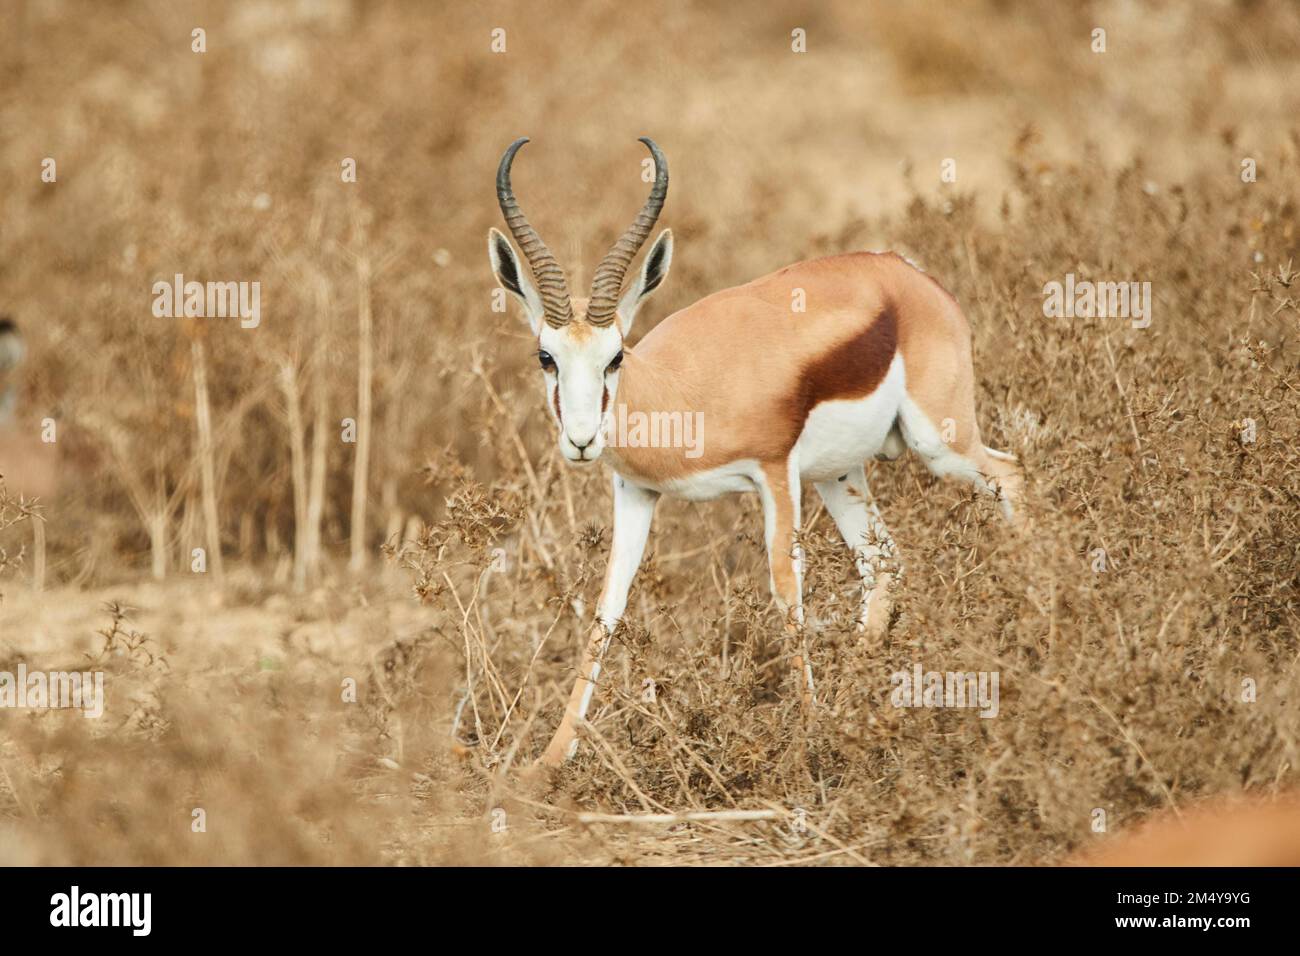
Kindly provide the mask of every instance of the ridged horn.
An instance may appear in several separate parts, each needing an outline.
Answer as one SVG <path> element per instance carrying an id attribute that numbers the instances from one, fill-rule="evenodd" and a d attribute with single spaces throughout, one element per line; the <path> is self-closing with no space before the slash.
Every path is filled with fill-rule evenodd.
<path id="1" fill-rule="evenodd" d="M 546 323 L 557 328 L 566 325 L 572 318 L 572 307 L 565 274 L 554 256 L 524 215 L 513 193 L 510 176 L 512 163 L 516 153 L 530 139 L 523 137 L 512 143 L 504 153 L 498 168 L 496 185 L 499 204 L 508 227 L 527 261 L 536 281 L 543 305 Z"/>
<path id="2" fill-rule="evenodd" d="M 645 204 L 635 220 L 602 261 L 594 275 L 591 297 L 586 319 L 595 326 L 606 326 L 614 320 L 623 281 L 631 262 L 649 235 L 665 202 L 668 184 L 668 170 L 665 155 L 649 137 L 642 137 L 638 140 L 647 146 L 654 159 L 656 172 L 654 183 Z"/>

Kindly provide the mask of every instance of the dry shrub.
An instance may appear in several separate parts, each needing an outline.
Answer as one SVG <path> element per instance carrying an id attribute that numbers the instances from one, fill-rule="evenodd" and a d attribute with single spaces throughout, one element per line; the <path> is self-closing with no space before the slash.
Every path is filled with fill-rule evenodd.
<path id="1" fill-rule="evenodd" d="M 0 656 L 32 666 L 72 666 L 101 653 L 103 626 L 127 656 L 107 656 L 114 720 L 0 712 L 0 845 L 7 863 L 735 862 L 1024 863 L 1054 859 L 1089 840 L 1097 807 L 1114 827 L 1199 795 L 1295 784 L 1297 543 L 1296 158 L 1295 10 L 1283 2 L 1152 5 L 806 4 L 737 17 L 714 5 L 469 8 L 339 2 L 285 8 L 261 3 L 135 5 L 127 20 L 74 4 L 23 3 L 0 41 L 0 166 L 13 186 L 0 201 L 0 280 L 32 346 L 22 403 L 58 419 L 65 460 L 82 476 L 47 511 L 57 600 L 5 600 Z M 519 779 L 558 720 L 595 601 L 610 537 L 608 476 L 566 468 L 556 457 L 525 328 L 493 310 L 482 236 L 497 219 L 490 178 L 504 143 L 527 133 L 515 186 L 578 286 L 643 198 L 635 136 L 651 133 L 667 150 L 675 178 L 664 220 L 679 238 L 673 274 L 632 335 L 699 297 L 806 257 L 859 248 L 900 248 L 960 298 L 972 325 L 984 438 L 1020 456 L 1029 474 L 1031 534 L 1014 536 L 989 503 L 931 477 L 913 460 L 871 466 L 872 486 L 906 565 L 889 640 L 870 646 L 852 630 L 858 582 L 831 523 L 807 491 L 808 605 L 821 707 L 805 725 L 787 682 L 788 648 L 769 600 L 757 502 L 664 503 L 576 759 L 537 793 Z M 375 371 L 370 550 L 385 542 L 406 573 L 345 576 L 353 455 L 334 430 L 356 411 L 358 258 L 374 265 Z M 297 377 L 307 417 L 318 386 L 329 410 L 321 523 L 326 562 L 302 594 L 289 588 L 295 521 L 285 369 Z M 200 523 L 191 338 L 204 336 L 214 413 L 221 542 L 233 560 L 223 609 L 187 571 Z M 150 283 L 179 271 L 191 278 L 262 282 L 264 319 L 256 332 L 152 318 Z M 1152 282 L 1156 314 L 1147 330 L 1113 319 L 1044 319 L 1042 285 L 1065 277 Z M 911 667 L 999 672 L 1000 715 L 891 706 L 891 675 Z M 644 828 L 576 823 L 575 812 L 722 811 L 775 808 L 775 821 Z M 164 586 L 142 583 L 152 564 L 140 499 L 168 509 Z M 509 26 L 510 55 L 494 59 L 487 46 L 497 20 Z M 1096 18 L 1111 24 L 1104 60 L 1086 47 Z M 58 157 L 58 186 L 38 182 L 32 157 Z M 117 593 L 141 610 L 133 621 L 97 608 Z M 128 648 L 147 639 L 167 666 L 140 664 Z M 957 156 L 958 183 L 936 183 L 934 168 Z M 188 51 L 194 23 L 208 28 L 209 53 Z M 809 54 L 790 53 L 790 29 L 809 29 Z M 359 182 L 340 185 L 340 161 L 357 158 Z M 1259 161 L 1259 183 L 1240 182 L 1242 157 Z M 191 832 L 194 808 L 207 810 L 208 833 Z M 18 526 L 0 544 L 19 553 Z"/>
<path id="2" fill-rule="evenodd" d="M 981 225 L 972 196 L 941 205 L 917 198 L 891 230 L 934 274 L 947 277 L 972 319 L 987 441 L 1021 456 L 1031 480 L 1029 534 L 1013 535 L 990 503 L 930 477 L 914 460 L 871 466 L 872 484 L 907 566 L 898 616 L 885 647 L 869 646 L 851 629 L 857 581 L 828 516 L 819 514 L 804 534 L 810 565 L 805 597 L 818 626 L 813 657 L 821 704 L 813 724 L 804 728 L 786 674 L 781 624 L 757 585 L 765 576 L 756 505 L 742 499 L 703 506 L 666 502 L 601 685 L 580 757 L 560 774 L 553 797 L 618 813 L 762 807 L 803 808 L 817 834 L 796 840 L 785 823 L 729 830 L 692 829 L 689 839 L 649 844 L 671 857 L 770 861 L 829 852 L 893 863 L 1021 863 L 1046 859 L 1090 837 L 1094 808 L 1105 809 L 1114 824 L 1201 793 L 1283 786 L 1293 780 L 1297 745 L 1295 584 L 1300 531 L 1294 453 L 1300 429 L 1294 412 L 1296 308 L 1286 294 L 1290 269 L 1251 264 L 1252 248 L 1270 248 L 1270 260 L 1291 255 L 1292 238 L 1276 235 L 1268 207 L 1293 203 L 1211 179 L 1154 191 L 1136 166 L 1084 182 L 1076 167 L 1041 170 L 1032 158 L 1012 161 L 1018 209 L 995 227 Z M 503 730 L 485 718 L 493 746 L 476 758 L 491 767 L 528 727 L 517 759 L 535 756 L 558 718 L 583 628 L 562 610 L 569 645 L 532 662 L 535 644 L 500 640 L 491 656 L 470 663 L 549 686 L 534 723 L 526 692 Z M 1151 281 L 1155 300 L 1152 327 L 1138 330 L 1122 319 L 1046 319 L 1042 313 L 1042 283 L 1069 273 Z M 967 711 L 895 709 L 890 703 L 891 675 L 918 662 L 928 670 L 999 672 L 1002 709 L 992 720 Z M 514 578 L 513 604 L 544 604 L 557 583 L 538 562 Z M 562 520 L 564 495 L 549 487 L 529 511 Z M 598 482 L 582 476 L 586 497 L 608 498 Z M 1257 700 L 1242 697 L 1247 678 L 1257 686 Z"/>

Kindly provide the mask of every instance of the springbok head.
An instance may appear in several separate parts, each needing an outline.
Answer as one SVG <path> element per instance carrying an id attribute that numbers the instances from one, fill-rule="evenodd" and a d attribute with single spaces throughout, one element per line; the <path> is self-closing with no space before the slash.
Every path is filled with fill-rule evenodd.
<path id="1" fill-rule="evenodd" d="M 497 173 L 498 200 L 509 229 L 531 270 L 531 281 L 508 239 L 494 227 L 489 234 L 489 254 L 496 281 L 520 303 L 537 338 L 537 356 L 545 379 L 548 407 L 559 428 L 558 444 L 565 459 L 574 463 L 595 461 L 604 447 L 604 423 L 616 396 L 624 342 L 640 304 L 666 277 L 672 257 L 672 233 L 665 229 L 653 243 L 636 279 L 624 290 L 623 283 L 631 262 L 649 235 L 664 204 L 668 183 L 667 161 L 658 146 L 648 138 L 640 138 L 654 156 L 655 178 L 648 198 L 640 213 L 596 269 L 589 299 L 571 298 L 563 269 L 522 212 L 511 187 L 510 170 L 516 153 L 528 139 L 518 139 L 504 152 Z"/>
<path id="2" fill-rule="evenodd" d="M 17 399 L 18 371 L 26 354 L 26 349 L 22 335 L 16 323 L 8 316 L 0 316 L 0 425 L 6 424 L 13 418 Z"/>

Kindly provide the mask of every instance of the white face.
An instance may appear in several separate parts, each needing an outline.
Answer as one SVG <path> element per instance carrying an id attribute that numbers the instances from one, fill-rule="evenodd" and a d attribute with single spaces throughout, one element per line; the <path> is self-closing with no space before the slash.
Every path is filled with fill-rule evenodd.
<path id="1" fill-rule="evenodd" d="M 579 320 L 557 329 L 542 322 L 538 338 L 538 359 L 545 381 L 547 406 L 558 427 L 558 443 L 561 454 L 573 464 L 596 461 L 604 447 L 606 419 L 614 407 L 623 352 L 623 337 L 617 322 L 599 328 Z"/>
<path id="2" fill-rule="evenodd" d="M 506 237 L 495 229 L 489 231 L 489 257 L 498 283 L 518 301 L 537 339 L 537 358 L 545 380 L 547 406 L 558 427 L 558 443 L 561 454 L 571 463 L 582 464 L 597 460 L 605 446 L 605 425 L 615 406 L 624 339 L 642 302 L 661 284 L 668 271 L 672 255 L 672 232 L 664 229 L 647 254 L 640 271 L 619 300 L 614 321 L 599 327 L 586 322 L 588 299 L 570 299 L 572 320 L 558 329 L 546 323 L 541 299 Z"/>

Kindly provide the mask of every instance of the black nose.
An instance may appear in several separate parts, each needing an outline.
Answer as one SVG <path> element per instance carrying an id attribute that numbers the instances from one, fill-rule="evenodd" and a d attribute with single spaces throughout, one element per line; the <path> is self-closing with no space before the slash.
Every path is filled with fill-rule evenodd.
<path id="1" fill-rule="evenodd" d="M 585 451 L 585 448 L 589 446 L 594 439 L 593 435 L 593 439 L 589 439 L 586 443 L 579 444 L 570 439 L 571 442 L 579 452 Z"/>

